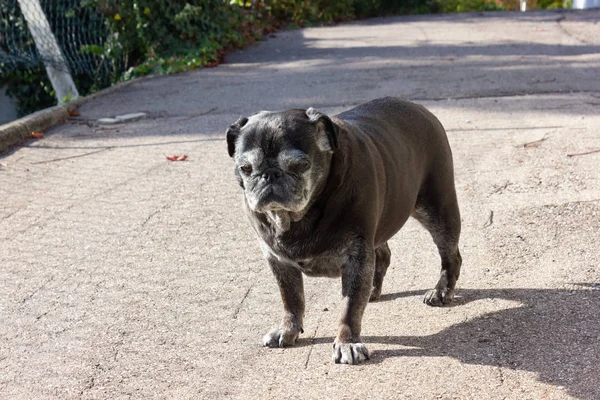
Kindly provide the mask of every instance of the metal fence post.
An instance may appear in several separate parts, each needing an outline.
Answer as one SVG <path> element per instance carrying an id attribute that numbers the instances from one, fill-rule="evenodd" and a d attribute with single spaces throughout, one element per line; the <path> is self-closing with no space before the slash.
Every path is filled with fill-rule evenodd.
<path id="1" fill-rule="evenodd" d="M 20 7 L 36 46 L 44 62 L 47 74 L 50 80 L 59 103 L 79 97 L 78 92 L 68 68 L 64 57 L 52 32 L 45 14 L 38 0 L 18 0 Z"/>

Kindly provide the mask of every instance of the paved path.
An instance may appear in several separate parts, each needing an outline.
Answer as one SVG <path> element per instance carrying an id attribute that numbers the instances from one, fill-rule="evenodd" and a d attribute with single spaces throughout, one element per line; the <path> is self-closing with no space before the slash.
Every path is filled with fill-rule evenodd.
<path id="1" fill-rule="evenodd" d="M 0 159 L 0 399 L 117 399 L 126 398 L 221 399 L 600 399 L 600 153 L 570 156 L 600 149 L 600 11 L 575 13 L 502 13 L 386 18 L 338 26 L 280 33 L 262 44 L 230 56 L 225 66 L 179 75 L 146 79 L 82 106 L 79 116 L 44 137 Z M 305 332 L 298 346 L 287 349 L 263 349 L 259 338 L 279 320 L 281 309 L 278 291 L 240 207 L 240 198 L 223 138 L 225 127 L 241 115 L 264 109 L 313 106 L 331 113 L 385 94 L 414 99 L 429 107 L 447 128 L 455 158 L 458 194 L 463 216 L 462 254 L 465 260 L 455 307 L 429 308 L 421 303 L 422 294 L 435 283 L 439 260 L 428 233 L 412 221 L 391 241 L 392 259 L 381 302 L 368 305 L 363 325 L 363 339 L 373 354 L 372 362 L 359 366 L 336 366 L 329 361 L 340 305 L 340 283 L 332 279 L 306 279 L 307 309 Z M 140 111 L 149 112 L 148 119 L 116 126 L 97 126 L 95 118 Z M 186 162 L 167 162 L 164 155 L 189 154 Z"/>

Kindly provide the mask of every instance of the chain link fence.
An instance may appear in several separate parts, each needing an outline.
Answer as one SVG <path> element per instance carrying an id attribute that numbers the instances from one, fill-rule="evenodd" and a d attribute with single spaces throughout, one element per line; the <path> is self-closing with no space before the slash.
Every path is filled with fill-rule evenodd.
<path id="1" fill-rule="evenodd" d="M 67 70 L 79 79 L 86 78 L 103 86 L 108 85 L 117 68 L 114 59 L 110 60 L 104 56 L 103 48 L 109 37 L 109 31 L 105 23 L 105 16 L 99 12 L 89 0 L 13 0 L 0 0 L 0 82 L 7 73 L 16 70 L 38 69 L 47 65 L 59 70 Z M 39 28 L 49 26 L 54 38 L 49 37 L 47 31 Z M 37 30 L 37 47 L 31 32 Z"/>

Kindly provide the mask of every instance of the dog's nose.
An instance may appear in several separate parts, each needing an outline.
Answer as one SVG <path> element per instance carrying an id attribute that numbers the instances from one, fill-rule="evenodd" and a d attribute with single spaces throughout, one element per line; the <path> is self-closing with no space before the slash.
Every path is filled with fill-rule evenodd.
<path id="1" fill-rule="evenodd" d="M 275 168 L 268 168 L 263 172 L 262 177 L 264 179 L 268 182 L 272 182 L 279 178 L 281 175 L 281 171 Z"/>

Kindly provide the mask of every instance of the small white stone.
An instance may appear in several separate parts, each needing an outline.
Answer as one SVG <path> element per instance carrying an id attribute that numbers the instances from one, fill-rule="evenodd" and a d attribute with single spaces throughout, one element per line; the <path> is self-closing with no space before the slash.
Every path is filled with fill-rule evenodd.
<path id="1" fill-rule="evenodd" d="M 107 125 L 119 123 L 120 121 L 114 118 L 101 118 L 96 121 L 100 124 L 105 124 Z"/>
<path id="2" fill-rule="evenodd" d="M 141 119 L 146 117 L 146 113 L 139 112 L 141 113 L 134 113 L 116 116 L 115 119 L 116 119 L 121 122 L 129 122 Z"/>

